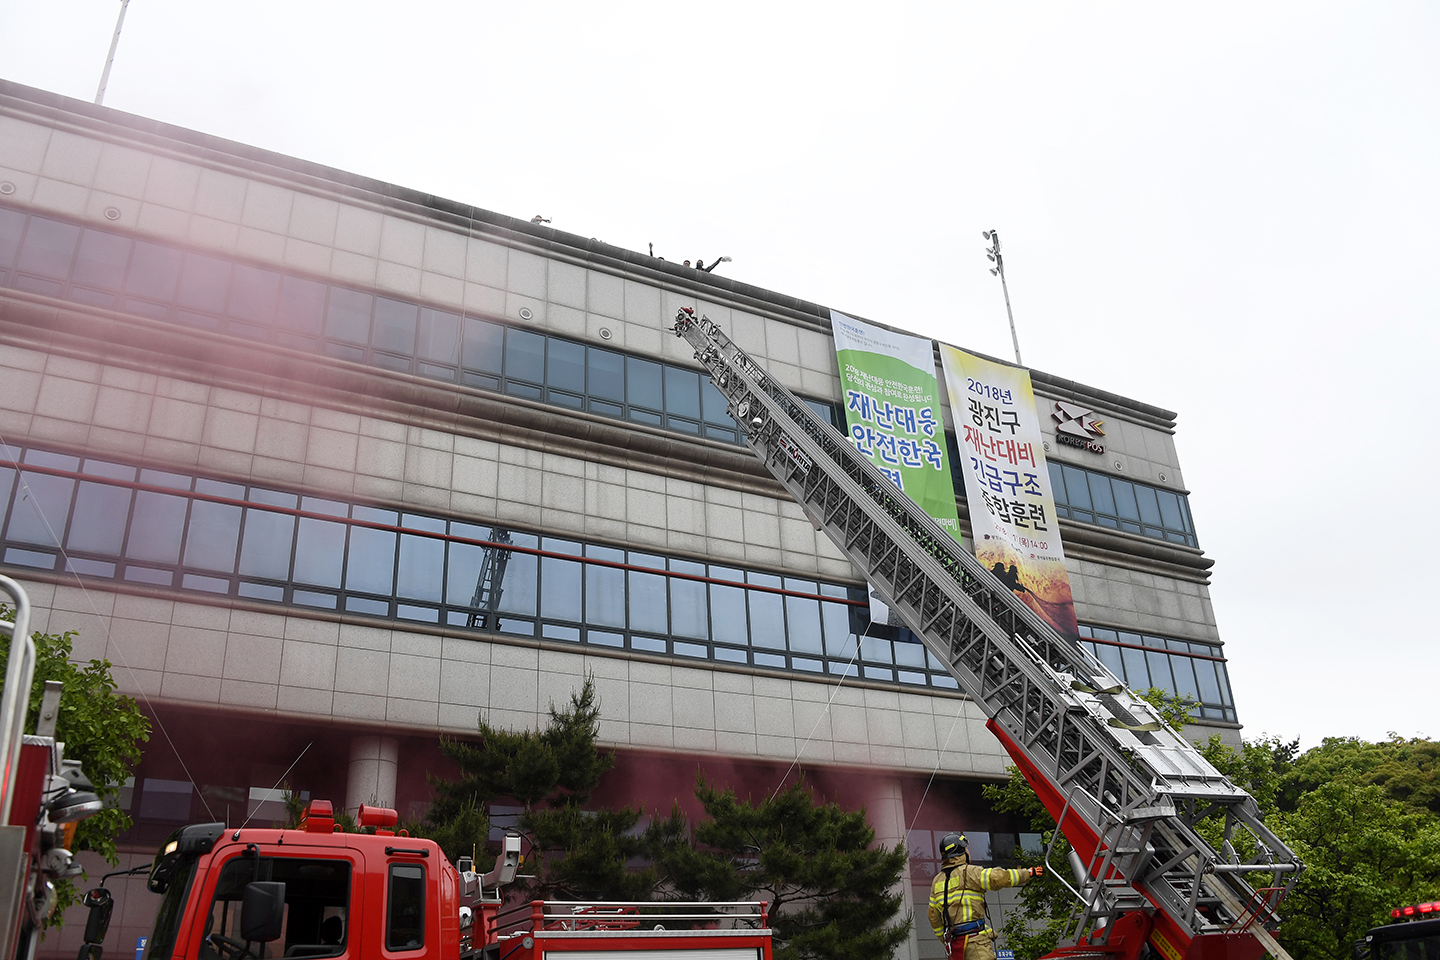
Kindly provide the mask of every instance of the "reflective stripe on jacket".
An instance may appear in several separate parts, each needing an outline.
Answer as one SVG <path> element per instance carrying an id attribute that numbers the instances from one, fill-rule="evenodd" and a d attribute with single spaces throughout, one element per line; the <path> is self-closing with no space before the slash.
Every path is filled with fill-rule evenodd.
<path id="1" fill-rule="evenodd" d="M 1025 884 L 1030 878 L 1028 870 L 1000 868 L 983 868 L 967 863 L 965 857 L 955 857 L 944 861 L 943 870 L 933 879 L 929 907 L 929 919 L 936 936 L 943 938 L 948 927 L 985 917 L 985 892 Z"/>

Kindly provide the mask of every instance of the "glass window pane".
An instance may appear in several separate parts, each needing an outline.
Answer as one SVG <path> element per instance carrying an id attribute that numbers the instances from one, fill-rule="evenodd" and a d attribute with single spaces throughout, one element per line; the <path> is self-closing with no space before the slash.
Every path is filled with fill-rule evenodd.
<path id="1" fill-rule="evenodd" d="M 231 317 L 269 325 L 274 318 L 281 284 L 280 273 L 243 264 L 236 264 L 232 278 L 228 312 Z"/>
<path id="2" fill-rule="evenodd" d="M 707 593 L 705 583 L 673 577 L 669 579 L 671 610 L 671 632 L 676 636 L 705 640 L 709 635 Z M 671 572 L 701 576 L 705 575 L 705 564 L 682 560 L 672 559 L 670 565 Z"/>
<path id="3" fill-rule="evenodd" d="M 1066 465 L 1061 465 L 1065 478 L 1069 505 L 1087 510 L 1092 508 L 1085 474 L 1082 470 Z"/>
<path id="4" fill-rule="evenodd" d="M 13 264 L 20 245 L 20 241 L 26 219 L 25 215 L 17 211 L 0 209 L 0 270 L 7 269 Z"/>
<path id="5" fill-rule="evenodd" d="M 79 252 L 72 277 L 74 282 L 101 289 L 118 291 L 123 287 L 126 267 L 129 259 L 132 241 L 128 238 L 86 229 L 81 240 Z M 4 259 L 0 258 L 0 267 Z"/>
<path id="6" fill-rule="evenodd" d="M 511 551 L 508 556 L 500 585 L 501 595 L 498 608 L 501 612 L 527 616 L 535 616 L 538 599 L 538 558 L 533 554 L 519 553 Z M 537 548 L 539 541 L 533 535 L 511 532 L 507 535 L 515 546 Z M 498 528 L 495 535 L 498 539 L 502 531 Z"/>
<path id="7" fill-rule="evenodd" d="M 1130 482 L 1112 478 L 1112 484 L 1118 515 L 1122 518 L 1130 520 L 1139 520 L 1139 513 L 1135 498 L 1135 485 Z"/>
<path id="8" fill-rule="evenodd" d="M 1051 459 L 1047 464 L 1050 475 L 1053 498 L 1057 504 L 1068 504 L 1064 483 L 1064 477 L 1061 465 Z M 951 463 L 957 462 L 952 455 Z"/>
<path id="9" fill-rule="evenodd" d="M 242 507 L 197 500 L 192 503 L 185 550 L 185 564 L 190 567 L 228 573 L 234 571 L 242 511 Z M 244 492 L 233 484 L 218 484 L 213 481 L 197 480 L 196 491 L 203 493 L 240 498 Z"/>
<path id="10" fill-rule="evenodd" d="M 346 568 L 346 589 L 389 596 L 393 592 L 396 539 L 395 532 L 354 525 L 350 531 Z M 396 524 L 396 513 L 356 505 L 351 510 L 353 518 L 373 523 Z"/>
<path id="11" fill-rule="evenodd" d="M 1156 491 L 1163 523 L 1167 527 L 1173 530 L 1181 531 L 1185 530 L 1185 526 L 1179 503 L 1179 499 L 1175 493 L 1168 491 Z"/>
<path id="12" fill-rule="evenodd" d="M 1216 662 L 1205 660 L 1194 660 L 1191 664 L 1197 680 L 1199 698 L 1203 703 L 1218 704 L 1222 703 L 1219 684 L 1216 674 Z"/>
<path id="13" fill-rule="evenodd" d="M 1123 681 L 1126 677 L 1120 648 L 1109 644 L 1095 643 L 1097 657 L 1110 671 L 1116 678 Z"/>
<path id="14" fill-rule="evenodd" d="M 659 363 L 627 357 L 626 362 L 627 403 L 657 410 L 662 409 L 661 367 Z"/>
<path id="15" fill-rule="evenodd" d="M 463 363 L 467 368 L 497 375 L 501 372 L 504 331 L 502 326 L 486 321 L 469 318 L 464 320 Z"/>
<path id="16" fill-rule="evenodd" d="M 120 556 L 126 523 L 129 517 L 132 491 L 127 488 L 90 482 L 82 482 L 77 493 L 74 510 L 74 517 L 67 543 L 69 550 L 99 553 L 112 556 Z M 130 472 L 132 479 L 135 472 L 131 468 Z"/>
<path id="17" fill-rule="evenodd" d="M 751 634 L 752 643 L 757 646 L 783 650 L 785 646 L 785 629 L 782 596 L 759 590 L 746 590 L 752 629 Z M 781 578 L 770 575 L 751 572 L 746 576 L 749 583 L 763 586 L 780 587 Z"/>
<path id="18" fill-rule="evenodd" d="M 446 603 L 457 606 L 471 606 L 482 566 L 487 555 L 487 548 L 475 544 L 452 542 L 448 546 L 449 558 L 447 568 Z M 489 541 L 492 535 L 490 528 L 454 522 L 449 527 L 452 536 L 479 541 Z"/>
<path id="19" fill-rule="evenodd" d="M 330 293 L 326 317 L 325 333 L 329 337 L 361 344 L 368 342 L 373 299 L 370 294 L 341 287 L 332 287 Z"/>
<path id="20" fill-rule="evenodd" d="M 818 601 L 787 595 L 784 599 L 789 647 L 792 652 L 819 654 L 823 651 L 820 615 L 820 605 Z M 785 589 L 800 592 L 816 593 L 818 589 L 816 582 L 786 578 L 784 582 Z"/>
<path id="21" fill-rule="evenodd" d="M 397 592 L 400 597 L 437 603 L 441 601 L 444 578 L 445 544 L 443 540 L 433 537 L 405 534 L 400 536 L 400 548 Z"/>
<path id="22" fill-rule="evenodd" d="M 241 575 L 281 580 L 288 579 L 296 519 L 292 516 L 250 508 L 246 510 L 239 567 Z"/>
<path id="23" fill-rule="evenodd" d="M 1172 693 L 1176 691 L 1175 683 L 1170 668 L 1170 657 L 1166 654 L 1155 651 L 1146 651 L 1145 655 L 1150 674 L 1151 684 Z"/>
<path id="24" fill-rule="evenodd" d="M 1144 651 L 1127 647 L 1119 648 L 1124 666 L 1124 679 L 1131 688 L 1138 691 L 1143 691 L 1153 686 L 1146 664 Z"/>
<path id="25" fill-rule="evenodd" d="M 177 250 L 142 241 L 136 241 L 126 281 L 126 290 L 129 294 L 168 302 L 173 300 L 180 270 L 181 254 Z"/>
<path id="26" fill-rule="evenodd" d="M 749 638 L 746 611 L 746 592 L 742 588 L 710 584 L 709 589 L 714 641 L 738 645 L 748 645 Z M 712 578 L 743 581 L 743 572 L 733 569 L 711 566 L 709 571 Z"/>
<path id="27" fill-rule="evenodd" d="M 540 615 L 545 618 L 580 622 L 582 618 L 582 566 L 579 562 L 550 557 L 542 557 L 540 568 Z M 580 543 L 546 538 L 542 541 L 542 549 L 561 553 L 578 555 L 581 551 Z"/>
<path id="28" fill-rule="evenodd" d="M 75 480 L 27 471 L 22 471 L 7 532 L 7 539 L 24 543 L 55 547 L 59 546 L 58 538 L 63 536 L 69 513 Z"/>
<path id="29" fill-rule="evenodd" d="M 187 498 L 150 492 L 136 492 L 134 513 L 125 555 L 131 559 L 168 564 L 178 563 L 181 538 L 187 505 Z M 154 482 L 145 470 L 141 475 L 141 482 Z"/>
<path id="30" fill-rule="evenodd" d="M 586 625 L 622 628 L 626 625 L 625 600 L 625 570 L 593 564 L 585 564 L 585 621 Z M 625 551 L 589 544 L 585 549 L 586 557 L 624 564 Z"/>
<path id="31" fill-rule="evenodd" d="M 418 309 L 417 305 L 379 296 L 376 300 L 375 309 L 374 328 L 371 341 L 374 347 L 410 356 L 414 351 Z"/>
<path id="32" fill-rule="evenodd" d="M 419 316 L 416 355 L 422 358 L 448 364 L 456 364 L 459 360 L 459 317 L 454 314 L 422 307 Z"/>
<path id="33" fill-rule="evenodd" d="M 619 402 L 624 402 L 624 370 L 625 358 L 617 353 L 590 347 L 587 351 L 588 383 L 588 393 L 592 396 Z"/>
<path id="34" fill-rule="evenodd" d="M 57 280 L 67 279 L 79 241 L 81 231 L 79 227 L 41 217 L 31 216 L 17 265 L 18 270 Z"/>
<path id="35" fill-rule="evenodd" d="M 1095 511 L 1115 516 L 1115 503 L 1111 486 L 1111 478 L 1097 473 L 1090 473 L 1088 477 L 1089 487 L 1093 502 Z"/>
<path id="36" fill-rule="evenodd" d="M 707 377 L 701 383 L 701 394 L 704 419 L 710 423 L 730 427 L 734 427 L 734 422 L 728 414 L 726 398 Z"/>
<path id="37" fill-rule="evenodd" d="M 230 262 L 191 253 L 185 255 L 177 297 L 179 303 L 183 306 L 211 313 L 220 313 L 223 309 L 228 294 Z"/>
<path id="38" fill-rule="evenodd" d="M 848 605 L 827 602 L 821 604 L 821 612 L 824 629 L 825 649 L 826 654 L 833 657 L 851 659 L 856 653 L 858 639 L 851 626 L 851 609 Z"/>
<path id="39" fill-rule="evenodd" d="M 518 379 L 542 384 L 544 375 L 545 337 L 525 330 L 507 329 L 505 341 L 505 365 L 504 374 L 507 379 Z"/>
<path id="40" fill-rule="evenodd" d="M 393 951 L 409 951 L 423 949 L 425 922 L 424 910 L 425 878 L 424 866 L 416 864 L 395 864 L 390 867 L 389 901 L 386 916 L 386 949 Z"/>
<path id="41" fill-rule="evenodd" d="M 831 426 L 835 425 L 834 411 L 830 404 L 801 397 L 803 403 L 825 423 Z M 710 421 L 710 407 L 706 405 L 706 419 Z M 707 394 L 705 398 L 707 404 L 711 402 Z M 711 420 L 717 423 L 724 422 L 719 420 Z"/>
<path id="42" fill-rule="evenodd" d="M 664 369 L 665 411 L 669 414 L 695 419 L 700 418 L 699 389 L 699 375 L 695 372 L 667 365 Z"/>
<path id="43" fill-rule="evenodd" d="M 299 519 L 294 564 L 294 578 L 297 582 L 333 588 L 339 588 L 345 556 L 345 524 L 309 518 Z M 344 517 L 346 510 L 345 504 L 306 497 L 301 500 L 301 510 Z"/>
<path id="44" fill-rule="evenodd" d="M 1195 661 L 1188 657 L 1172 655 L 1169 659 L 1177 694 L 1198 701 L 1199 693 L 1194 666 Z"/>
<path id="45" fill-rule="evenodd" d="M 325 284 L 306 279 L 289 276 L 285 276 L 281 279 L 277 316 L 280 325 L 291 330 L 317 335 L 320 331 L 328 288 Z"/>
<path id="46" fill-rule="evenodd" d="M 629 612 L 630 628 L 635 631 L 665 634 L 669 632 L 669 625 L 666 576 L 658 574 L 648 574 L 630 570 L 627 576 L 629 591 Z M 631 552 L 628 557 L 631 564 L 664 570 L 665 558 L 656 556 Z"/>
<path id="47" fill-rule="evenodd" d="M 1145 523 L 1159 526 L 1161 522 L 1155 488 L 1144 485 L 1136 484 L 1136 493 L 1141 519 Z"/>
<path id="48" fill-rule="evenodd" d="M 585 347 L 580 344 L 551 338 L 548 347 L 546 374 L 546 382 L 548 386 L 583 394 L 585 388 Z"/>

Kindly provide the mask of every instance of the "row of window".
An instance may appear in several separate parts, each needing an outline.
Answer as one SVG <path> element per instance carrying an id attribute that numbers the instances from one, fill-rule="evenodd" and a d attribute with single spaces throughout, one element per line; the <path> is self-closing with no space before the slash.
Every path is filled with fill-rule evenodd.
<path id="1" fill-rule="evenodd" d="M 1092 626 L 1081 624 L 1082 646 L 1086 647 L 1118 678 L 1124 680 L 1131 689 L 1139 691 L 1156 688 L 1194 701 L 1198 717 L 1235 722 L 1236 715 L 1221 647 L 1217 645 Z"/>
<path id="2" fill-rule="evenodd" d="M 1149 485 L 1119 478 L 1050 460 L 1048 464 L 1057 513 L 1063 517 L 1195 547 L 1198 543 L 1186 496 Z"/>
<path id="3" fill-rule="evenodd" d="M 862 592 L 845 586 L 411 513 L 28 448 L 4 451 L 22 469 L 0 468 L 0 501 L 6 505 L 2 561 L 9 564 L 343 612 L 722 662 L 950 688 L 956 683 L 908 632 L 897 639 L 859 637 Z"/>
<path id="4" fill-rule="evenodd" d="M 343 358 L 380 367 L 442 379 L 738 444 L 737 427 L 727 414 L 723 396 L 696 371 L 362 291 L 52 219 L 0 208 L 0 285 Z"/>
<path id="5" fill-rule="evenodd" d="M 951 689 L 957 684 L 908 630 L 889 631 L 890 636 L 862 636 L 869 622 L 863 591 L 834 584 L 400 511 L 31 448 L 0 448 L 0 454 L 21 468 L 0 467 L 0 504 L 5 510 L 0 558 L 7 564 L 420 623 L 438 624 L 679 657 Z M 1208 718 L 1234 719 L 1223 663 L 1215 647 L 1085 628 L 1101 659 L 1136 688 L 1155 686 L 1195 698 Z M 1117 643 L 1154 647 L 1139 661 Z"/>
<path id="6" fill-rule="evenodd" d="M 327 354 L 362 363 L 437 378 L 727 442 L 741 442 L 723 397 L 705 377 L 693 370 L 375 294 L 0 207 L 0 285 Z M 1052 461 L 1050 467 L 1057 512 L 1068 518 L 1196 547 L 1197 543 L 1186 496 Z M 837 422 L 833 405 L 807 399 L 806 404 L 832 426 Z M 953 472 L 960 469 L 952 435 L 947 435 Z M 955 489 L 965 489 L 957 471 Z"/>

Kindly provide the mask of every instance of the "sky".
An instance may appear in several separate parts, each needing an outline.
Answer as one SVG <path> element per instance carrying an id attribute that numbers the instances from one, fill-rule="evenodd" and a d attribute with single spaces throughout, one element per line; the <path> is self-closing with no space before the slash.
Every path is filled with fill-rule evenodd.
<path id="1" fill-rule="evenodd" d="M 1433 396 L 1440 318 L 1440 5 L 1421 3 L 994 4 L 366 2 L 131 0 L 105 100 L 106 105 L 526 219 L 543 214 L 557 229 L 677 260 L 732 256 L 720 270 L 734 278 L 1001 358 L 1013 355 L 999 282 L 988 273 L 981 230 L 999 230 L 1025 364 L 1178 412 L 1177 446 L 1201 545 L 1215 562 L 1210 589 L 1245 735 L 1317 743 L 1325 736 L 1440 736 L 1433 605 L 1440 573 Z M 0 0 L 0 77 L 93 101 L 120 2 L 116 0 Z"/>

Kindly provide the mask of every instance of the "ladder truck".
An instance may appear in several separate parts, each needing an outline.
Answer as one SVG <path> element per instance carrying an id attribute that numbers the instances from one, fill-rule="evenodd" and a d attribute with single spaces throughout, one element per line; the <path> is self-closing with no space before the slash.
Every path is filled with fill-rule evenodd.
<path id="1" fill-rule="evenodd" d="M 1277 908 L 1304 865 L 1263 823 L 1255 800 L 1226 778 L 1093 656 L 1038 617 L 843 437 L 772 377 L 709 319 L 683 307 L 672 325 L 721 392 L 753 451 L 819 529 L 828 535 L 988 717 L 988 725 L 1071 843 L 1070 865 L 1078 904 L 1065 943 L 1051 956 L 1137 959 L 1148 945 L 1163 960 L 1290 960 L 1272 934 L 1279 924 Z M 1219 825 L 1220 849 L 1201 835 L 1201 820 Z M 1252 888 L 1251 877 L 1268 884 Z"/>

